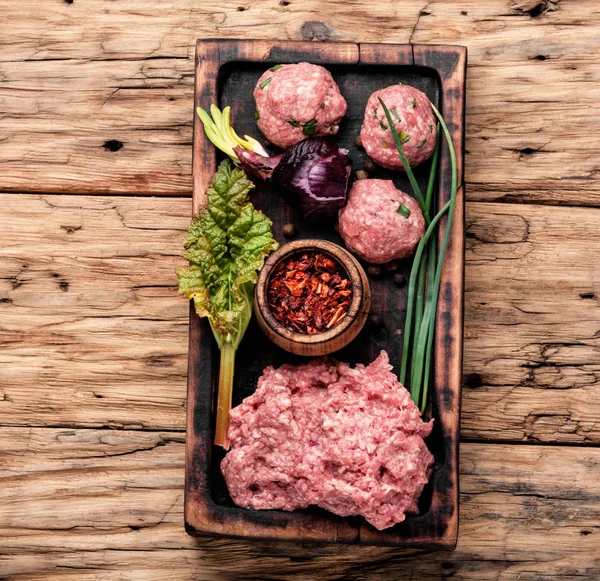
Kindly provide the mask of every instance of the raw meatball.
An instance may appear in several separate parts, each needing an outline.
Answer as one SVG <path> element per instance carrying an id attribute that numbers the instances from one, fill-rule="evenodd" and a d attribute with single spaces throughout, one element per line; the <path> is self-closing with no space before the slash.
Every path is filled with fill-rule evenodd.
<path id="1" fill-rule="evenodd" d="M 403 143 L 403 151 L 411 167 L 420 165 L 431 156 L 435 148 L 437 133 L 437 125 L 428 98 L 422 91 L 407 85 L 397 84 L 375 92 L 368 100 L 360 135 L 363 146 L 370 157 L 381 166 L 391 169 L 404 169 L 384 112 L 378 97 L 382 99 L 388 109 Z"/>
<path id="2" fill-rule="evenodd" d="M 307 63 L 277 65 L 266 71 L 260 78 L 254 91 L 257 110 L 257 125 L 268 140 L 278 146 L 285 149 L 311 135 L 333 135 L 337 133 L 340 122 L 347 110 L 347 105 L 329 71 L 322 67 Z"/>
<path id="3" fill-rule="evenodd" d="M 366 179 L 355 182 L 350 191 L 348 204 L 339 212 L 339 232 L 348 248 L 370 263 L 381 264 L 411 255 L 425 231 L 425 221 L 419 205 L 412 197 L 396 188 L 391 180 Z M 400 205 L 404 205 L 410 212 L 408 218 L 398 212 Z"/>

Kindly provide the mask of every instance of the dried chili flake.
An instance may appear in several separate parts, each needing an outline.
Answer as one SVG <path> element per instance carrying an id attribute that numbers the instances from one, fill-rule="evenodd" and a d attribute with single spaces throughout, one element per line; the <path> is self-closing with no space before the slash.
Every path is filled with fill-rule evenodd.
<path id="1" fill-rule="evenodd" d="M 351 282 L 340 265 L 324 253 L 300 253 L 292 256 L 280 264 L 269 280 L 267 295 L 268 305 L 276 320 L 289 330 L 304 334 L 315 334 L 331 328 L 344 318 L 350 306 L 352 293 Z"/>

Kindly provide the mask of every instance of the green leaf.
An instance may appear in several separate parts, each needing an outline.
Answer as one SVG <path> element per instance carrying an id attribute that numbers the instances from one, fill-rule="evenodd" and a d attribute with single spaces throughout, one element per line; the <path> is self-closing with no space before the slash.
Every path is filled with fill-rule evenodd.
<path id="1" fill-rule="evenodd" d="M 311 119 L 303 125 L 303 134 L 309 136 L 313 135 L 315 133 L 316 129 L 316 119 Z"/>
<path id="2" fill-rule="evenodd" d="M 234 168 L 228 159 L 221 163 L 207 193 L 209 206 L 193 220 L 184 242 L 184 256 L 190 263 L 189 267 L 178 269 L 179 292 L 186 297 L 193 300 L 198 315 L 209 319 L 219 347 L 228 344 L 237 349 L 252 314 L 253 289 L 257 279 L 257 272 L 262 266 L 267 255 L 278 247 L 271 232 L 271 221 L 263 214 L 255 209 L 248 199 L 248 194 L 254 186 L 240 169 Z"/>
<path id="3" fill-rule="evenodd" d="M 411 213 L 410 209 L 406 206 L 403 204 L 402 204 L 398 207 L 397 212 L 401 214 L 406 218 L 409 218 Z"/>

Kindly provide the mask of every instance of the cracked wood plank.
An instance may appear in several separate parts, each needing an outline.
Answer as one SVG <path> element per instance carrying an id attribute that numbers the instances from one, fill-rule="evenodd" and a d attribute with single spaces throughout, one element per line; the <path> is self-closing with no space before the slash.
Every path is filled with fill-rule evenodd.
<path id="1" fill-rule="evenodd" d="M 360 42 L 460 43 L 469 47 L 467 106 L 466 175 L 468 199 L 600 206 L 598 158 L 600 154 L 598 100 L 600 48 L 600 14 L 594 0 L 571 2 L 528 2 L 514 0 L 431 2 L 380 3 L 363 7 L 343 2 L 324 5 L 318 1 L 267 3 L 225 1 L 214 7 L 178 0 L 167 7 L 154 2 L 60 2 L 26 0 L 3 8 L 4 21 L 11 32 L 0 41 L 0 130 L 3 146 L 0 150 L 0 167 L 5 191 L 179 195 L 191 195 L 191 151 L 193 104 L 193 51 L 196 38 L 219 37 L 306 39 Z"/>
<path id="2" fill-rule="evenodd" d="M 112 427 L 138 429 L 184 430 L 189 305 L 177 295 L 174 268 L 184 262 L 179 257 L 192 206 L 189 199 L 136 197 L 45 196 L 4 193 L 0 213 L 0 229 L 3 233 L 0 261 L 0 408 L 2 425 Z M 600 277 L 593 257 L 600 255 L 597 232 L 600 210 L 508 204 L 468 203 L 467 208 L 464 381 L 461 430 L 462 438 L 595 444 L 600 442 L 599 348 L 600 336 Z"/>
<path id="3" fill-rule="evenodd" d="M 467 215 L 465 306 L 465 339 L 462 437 L 551 442 L 598 443 L 600 432 L 600 395 L 598 390 L 600 378 L 600 278 L 593 257 L 600 254 L 600 243 L 597 232 L 600 215 L 599 210 L 561 209 L 544 206 L 518 206 L 510 204 L 469 204 Z"/>
<path id="4" fill-rule="evenodd" d="M 395 548 L 238 541 L 214 539 L 193 540 L 183 530 L 183 497 L 184 433 L 87 429 L 33 428 L 25 432 L 21 428 L 5 427 L 0 429 L 0 488 L 4 502 L 0 504 L 0 557 L 3 579 L 10 581 L 43 581 L 62 578 L 115 580 L 124 578 L 169 581 L 237 579 L 252 580 L 280 579 L 282 570 L 292 579 L 355 580 L 438 579 L 442 576 L 481 581 L 502 578 L 528 580 L 574 578 L 592 581 L 600 574 L 599 495 L 596 484 L 600 474 L 600 449 L 579 447 L 566 453 L 564 447 L 464 444 L 461 448 L 461 532 L 457 550 L 408 559 Z"/>

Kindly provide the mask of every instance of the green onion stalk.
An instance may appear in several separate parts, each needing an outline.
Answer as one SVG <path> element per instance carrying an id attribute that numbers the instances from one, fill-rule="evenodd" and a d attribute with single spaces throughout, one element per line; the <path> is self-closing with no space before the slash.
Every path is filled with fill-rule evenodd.
<path id="1" fill-rule="evenodd" d="M 406 317 L 404 330 L 402 360 L 400 372 L 400 382 L 408 388 L 413 400 L 423 413 L 426 406 L 431 368 L 437 307 L 443 264 L 451 230 L 457 195 L 457 171 L 456 156 L 452 138 L 447 126 L 437 108 L 431 103 L 432 109 L 438 120 L 438 137 L 432 160 L 427 190 L 424 197 L 403 151 L 401 138 L 394 125 L 390 113 L 383 100 L 379 98 L 385 114 L 404 168 L 425 219 L 427 228 L 417 247 L 409 279 Z M 433 192 L 439 159 L 440 141 L 442 131 L 448 146 L 451 163 L 451 192 L 450 199 L 432 218 Z M 447 211 L 447 221 L 439 251 L 436 252 L 436 236 L 433 236 L 437 225 Z M 409 386 L 406 379 L 410 371 Z M 412 357 L 409 362 L 409 350 Z"/>

